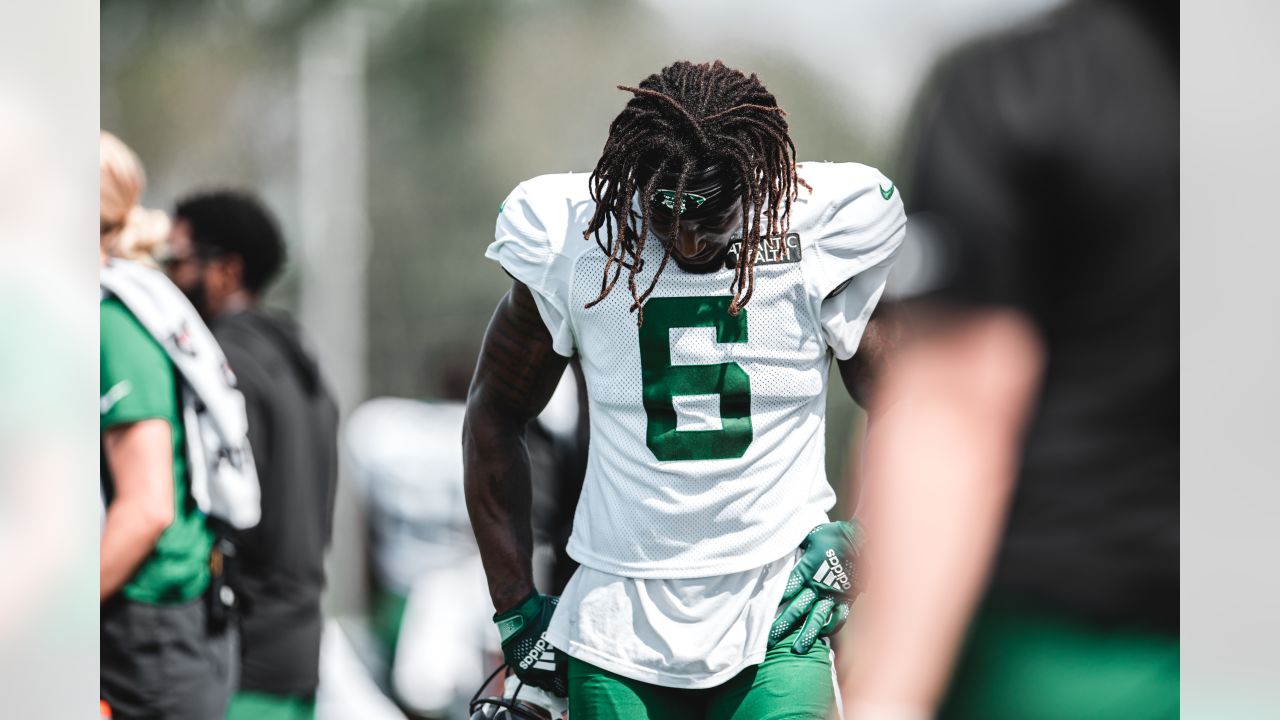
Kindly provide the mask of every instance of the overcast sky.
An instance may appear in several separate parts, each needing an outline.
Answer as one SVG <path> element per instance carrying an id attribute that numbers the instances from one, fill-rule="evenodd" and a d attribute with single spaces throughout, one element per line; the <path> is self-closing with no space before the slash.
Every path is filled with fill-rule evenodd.
<path id="1" fill-rule="evenodd" d="M 782 10 L 781 3 L 762 0 L 703 0 L 692 4 L 686 0 L 645 0 L 663 14 L 679 34 L 711 53 L 744 42 L 788 53 L 840 89 L 839 98 L 877 134 L 888 134 L 901 122 L 918 85 L 936 56 L 965 38 L 1015 22 L 1060 4 L 1060 0 L 793 0 Z"/>

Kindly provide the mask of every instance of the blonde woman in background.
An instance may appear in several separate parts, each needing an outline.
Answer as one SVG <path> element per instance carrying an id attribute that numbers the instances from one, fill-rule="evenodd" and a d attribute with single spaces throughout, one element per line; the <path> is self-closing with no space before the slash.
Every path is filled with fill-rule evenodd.
<path id="1" fill-rule="evenodd" d="M 100 676 L 102 696 L 116 718 L 222 718 L 234 680 L 233 633 L 211 630 L 204 597 L 210 582 L 210 552 L 214 537 L 190 497 L 179 382 L 174 364 L 158 342 L 118 298 L 104 294 L 100 304 L 100 374 L 101 484 L 106 510 L 100 543 Z M 154 265 L 152 253 L 169 228 L 163 212 L 145 210 L 138 205 L 146 179 L 137 156 L 115 136 L 102 132 L 100 148 L 100 255 L 104 268 L 135 260 Z"/>
<path id="2" fill-rule="evenodd" d="M 100 136 L 100 248 L 103 255 L 137 262 L 156 268 L 156 252 L 170 230 L 170 221 L 165 211 L 144 209 L 139 203 L 146 183 L 145 173 L 135 153 L 113 134 L 103 131 Z"/>

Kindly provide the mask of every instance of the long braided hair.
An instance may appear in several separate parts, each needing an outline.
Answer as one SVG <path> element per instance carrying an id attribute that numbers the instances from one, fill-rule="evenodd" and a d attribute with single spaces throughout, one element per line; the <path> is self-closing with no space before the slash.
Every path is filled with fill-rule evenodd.
<path id="1" fill-rule="evenodd" d="M 730 289 L 733 295 L 729 311 L 734 317 L 753 295 L 755 262 L 761 239 L 783 233 L 797 192 L 796 155 L 782 108 L 754 74 L 749 76 L 718 61 L 707 63 L 677 62 L 646 78 L 638 87 L 617 86 L 634 95 L 611 125 L 607 142 L 589 182 L 596 209 L 583 238 L 594 239 L 606 256 L 600 294 L 584 307 L 589 308 L 604 300 L 613 290 L 625 268 L 638 326 L 643 323 L 643 307 L 670 259 L 683 208 L 683 199 L 689 177 L 712 165 L 722 165 L 729 178 L 736 183 L 742 198 L 742 244 Z M 662 175 L 676 176 L 673 230 L 659 266 L 642 293 L 637 282 L 644 265 L 640 260 L 650 228 L 652 199 Z M 640 192 L 639 228 L 635 227 L 634 196 Z"/>

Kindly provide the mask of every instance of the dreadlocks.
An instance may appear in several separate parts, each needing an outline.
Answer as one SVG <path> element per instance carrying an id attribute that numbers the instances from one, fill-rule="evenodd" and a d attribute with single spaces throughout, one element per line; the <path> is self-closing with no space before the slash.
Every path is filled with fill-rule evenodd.
<path id="1" fill-rule="evenodd" d="M 754 74 L 748 76 L 717 61 L 710 63 L 677 62 L 646 78 L 639 87 L 617 86 L 634 95 L 612 123 L 605 147 L 589 182 L 596 209 L 583 238 L 593 238 L 606 255 L 600 294 L 584 306 L 588 309 L 608 297 L 625 268 L 638 324 L 643 324 L 643 306 L 669 261 L 684 206 L 683 199 L 689 177 L 713 164 L 723 165 L 728 177 L 736 183 L 742 198 L 742 245 L 730 290 L 734 294 L 728 311 L 735 317 L 751 298 L 754 287 L 754 267 L 761 238 L 782 233 L 797 191 L 795 151 L 782 108 Z M 643 269 L 641 257 L 650 228 L 652 197 L 663 174 L 678 177 L 674 191 L 674 228 L 660 264 L 643 293 L 638 291 L 637 276 Z M 640 227 L 636 229 L 632 198 L 640 191 Z"/>

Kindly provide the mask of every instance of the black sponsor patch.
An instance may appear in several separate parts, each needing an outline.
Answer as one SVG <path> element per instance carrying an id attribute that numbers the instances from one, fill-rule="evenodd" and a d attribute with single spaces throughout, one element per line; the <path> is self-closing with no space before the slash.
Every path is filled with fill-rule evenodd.
<path id="1" fill-rule="evenodd" d="M 763 239 L 757 252 L 756 266 L 801 262 L 801 247 L 800 236 L 796 233 L 788 233 L 783 236 Z M 742 248 L 742 239 L 736 239 L 732 241 L 725 260 L 726 267 L 731 269 L 736 267 Z"/>

